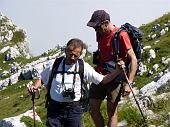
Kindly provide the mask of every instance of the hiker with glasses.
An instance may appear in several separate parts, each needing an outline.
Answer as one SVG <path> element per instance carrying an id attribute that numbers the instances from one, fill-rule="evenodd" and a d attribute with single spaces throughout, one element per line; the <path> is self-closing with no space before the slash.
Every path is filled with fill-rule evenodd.
<path id="1" fill-rule="evenodd" d="M 84 67 L 83 72 L 83 80 L 85 80 L 89 83 L 90 82 L 96 83 L 94 84 L 101 86 L 104 84 L 106 84 L 112 80 L 118 75 L 123 72 L 121 68 L 124 67 L 124 62 L 122 61 L 115 65 L 115 71 L 108 74 L 104 76 L 104 75 L 100 74 L 93 69 L 88 63 L 83 60 L 80 60 L 79 57 L 81 56 L 84 45 L 84 43 L 79 39 L 74 38 L 70 40 L 69 40 L 66 46 L 65 51 L 65 57 L 56 58 L 56 60 L 53 65 L 48 68 L 45 69 L 40 75 L 39 79 L 36 80 L 34 84 L 28 88 L 29 92 L 34 92 L 40 87 L 42 83 L 47 84 L 47 91 L 49 91 L 49 95 L 50 97 L 46 104 L 47 110 L 47 118 L 46 123 L 47 127 L 81 127 L 82 125 L 82 118 L 81 97 L 82 91 L 81 86 L 82 82 L 80 70 L 81 66 L 85 66 Z M 55 63 L 59 61 L 60 59 L 60 61 L 59 65 Z M 81 61 L 83 61 L 83 65 L 82 64 L 80 65 Z M 47 96 L 48 98 L 48 94 L 47 92 Z"/>
<path id="2" fill-rule="evenodd" d="M 112 69 L 111 65 L 114 64 L 120 60 L 122 60 L 126 63 L 128 61 L 130 61 L 130 67 L 129 71 L 128 76 L 129 83 L 132 83 L 134 79 L 136 73 L 137 67 L 137 60 L 134 52 L 127 32 L 124 31 L 120 32 L 119 39 L 119 59 L 116 59 L 116 57 L 114 54 L 115 47 L 113 47 L 112 40 L 113 42 L 115 32 L 119 29 L 119 28 L 112 24 L 110 20 L 110 16 L 106 11 L 102 10 L 95 10 L 92 15 L 91 18 L 87 24 L 87 26 L 94 28 L 94 29 L 96 33 L 96 40 L 98 44 L 98 48 L 97 52 L 94 53 L 93 63 L 97 64 L 95 70 L 100 73 L 104 75 L 110 73 L 111 68 Z M 108 122 L 108 127 L 116 127 L 117 125 L 117 107 L 118 103 L 120 100 L 121 94 L 126 95 L 130 95 L 128 94 L 132 91 L 131 90 L 126 82 L 124 75 L 120 74 L 113 80 L 106 85 L 95 85 L 95 83 L 92 84 L 90 90 L 90 113 L 92 117 L 96 127 L 104 127 L 104 120 L 100 111 L 100 107 L 102 102 L 105 98 L 107 95 L 107 112 L 109 121 Z"/>

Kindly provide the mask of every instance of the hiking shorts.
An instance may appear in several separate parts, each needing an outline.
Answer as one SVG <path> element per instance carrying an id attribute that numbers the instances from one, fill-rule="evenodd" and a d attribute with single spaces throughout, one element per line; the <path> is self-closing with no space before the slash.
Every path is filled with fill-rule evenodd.
<path id="1" fill-rule="evenodd" d="M 97 99 L 104 100 L 105 98 L 106 97 L 107 97 L 107 101 L 109 101 L 113 103 L 115 102 L 119 102 L 121 97 L 121 95 L 123 91 L 123 82 L 125 82 L 125 77 L 121 75 L 118 76 L 113 80 L 109 83 L 107 84 L 101 84 L 95 85 L 97 84 L 92 83 L 90 87 L 89 98 L 92 99 Z"/>

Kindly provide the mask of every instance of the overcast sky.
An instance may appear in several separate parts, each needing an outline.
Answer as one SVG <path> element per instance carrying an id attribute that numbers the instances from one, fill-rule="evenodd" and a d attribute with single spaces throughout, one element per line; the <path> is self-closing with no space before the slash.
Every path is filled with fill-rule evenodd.
<path id="1" fill-rule="evenodd" d="M 95 37 L 95 33 L 93 29 L 86 26 L 86 25 L 90 18 L 93 11 L 100 9 L 106 10 L 110 14 L 112 23 L 118 26 L 126 22 L 128 22 L 139 27 L 140 25 L 148 23 L 160 17 L 164 14 L 170 11 L 170 0 L 0 0 L 0 11 L 5 15 L 12 20 L 14 24 L 25 29 L 30 43 L 30 50 L 33 55 L 39 55 L 51 48 L 54 48 L 57 44 L 62 45 L 66 44 L 70 38 L 79 38 L 85 42 L 88 46 L 90 51 L 93 51 L 97 49 L 97 45 Z"/>

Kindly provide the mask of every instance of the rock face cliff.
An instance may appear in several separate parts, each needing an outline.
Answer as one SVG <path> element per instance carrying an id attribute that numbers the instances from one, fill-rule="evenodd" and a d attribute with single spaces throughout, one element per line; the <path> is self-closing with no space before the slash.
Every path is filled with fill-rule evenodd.
<path id="1" fill-rule="evenodd" d="M 21 28 L 16 26 L 13 22 L 1 13 L 0 14 L 0 54 L 2 54 L 4 53 L 7 60 L 11 59 L 15 59 L 16 57 L 20 57 L 25 56 L 23 57 L 29 58 L 30 56 L 29 48 L 29 44 L 25 30 Z"/>

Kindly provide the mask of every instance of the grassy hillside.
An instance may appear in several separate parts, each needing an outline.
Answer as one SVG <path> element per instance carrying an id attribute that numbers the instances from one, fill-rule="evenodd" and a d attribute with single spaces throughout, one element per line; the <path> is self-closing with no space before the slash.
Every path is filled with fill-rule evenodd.
<path id="1" fill-rule="evenodd" d="M 143 59 L 142 60 L 144 64 L 146 64 L 148 69 L 152 69 L 150 68 L 156 63 L 158 63 L 160 67 L 159 70 L 160 72 L 170 66 L 170 62 L 166 65 L 164 65 L 160 64 L 161 58 L 164 57 L 170 57 L 170 13 L 168 13 L 157 19 L 147 24 L 141 26 L 140 29 L 143 31 L 144 35 L 143 40 L 143 44 L 144 46 L 151 45 L 152 49 L 156 50 L 156 58 L 150 61 L 149 63 L 146 61 L 148 57 L 148 51 L 150 50 L 146 50 L 143 55 Z M 0 91 L 0 110 L 1 108 L 0 117 L 1 121 L 4 118 L 15 116 L 25 112 L 31 108 L 32 106 L 31 95 L 29 95 L 27 89 L 25 85 L 26 84 L 32 80 L 20 80 L 19 82 L 13 85 L 7 87 L 7 89 Z M 126 107 L 120 109 L 119 112 L 119 118 L 118 116 L 119 121 L 123 120 L 127 120 L 129 126 L 142 126 L 141 118 L 139 113 L 137 109 L 134 108 L 129 105 L 124 106 Z M 41 118 L 43 122 L 43 125 L 39 123 L 39 127 L 40 127 L 44 126 L 46 118 L 46 109 L 44 108 L 45 100 L 45 90 L 43 87 L 41 90 L 41 95 L 40 99 L 34 101 L 37 108 L 36 111 Z M 40 56 L 27 59 L 23 57 L 18 58 L 13 61 L 9 61 L 5 63 L 1 62 L 0 67 L 1 68 L 0 73 L 4 70 L 9 70 L 10 66 L 8 65 L 14 61 L 20 63 L 23 65 L 32 61 L 36 60 L 41 57 L 44 56 L 48 56 L 49 54 L 45 53 Z M 170 111 L 170 109 L 168 105 L 170 105 L 170 100 L 165 100 L 167 101 L 158 102 L 153 109 L 155 112 L 160 113 L 164 116 L 166 116 L 168 111 Z M 140 88 L 148 83 L 153 80 L 153 78 L 157 73 L 156 71 L 152 76 L 148 77 L 146 72 L 143 76 L 137 76 L 135 80 L 136 84 L 137 87 Z M 89 113 L 84 113 L 83 116 L 83 127 L 94 127 L 94 125 L 90 116 Z M 168 29 L 169 27 L 169 32 L 161 36 L 158 32 L 159 31 L 153 32 L 153 26 L 156 24 L 160 24 L 162 28 L 166 28 L 165 24 L 167 24 Z M 103 115 L 106 121 L 108 121 L 106 111 L 106 105 L 104 101 L 103 103 L 101 109 Z M 149 122 L 158 125 L 163 124 L 161 118 L 160 120 L 151 121 Z M 154 33 L 158 34 L 156 38 L 152 39 L 148 38 L 149 33 L 150 34 L 154 34 Z M 25 121 L 30 127 L 33 125 L 30 125 L 31 120 L 27 118 L 23 118 L 22 120 Z M 92 65 L 92 57 L 90 57 L 85 59 L 88 62 Z M 0 54 L 0 61 L 4 61 L 4 55 L 6 54 Z M 0 49 L 4 46 L 1 42 L 0 45 Z M 13 41 L 18 41 L 17 37 L 15 37 Z M 50 54 L 53 54 L 55 51 L 51 50 Z M 158 40 L 160 41 L 156 44 L 153 43 Z"/>
<path id="2" fill-rule="evenodd" d="M 140 28 L 143 32 L 144 33 L 143 40 L 143 47 L 146 46 L 150 45 L 156 52 L 156 58 L 151 60 L 149 63 L 147 62 L 148 54 L 149 50 L 146 50 L 143 54 L 142 62 L 147 65 L 147 68 L 150 69 L 156 63 L 160 65 L 159 71 L 161 71 L 165 69 L 170 66 L 170 63 L 169 63 L 166 65 L 165 66 L 161 64 L 161 58 L 164 57 L 170 57 L 170 24 L 170 13 L 168 13 L 157 19 L 147 24 L 141 26 Z M 157 74 L 156 72 L 153 76 L 149 77 L 145 74 L 142 76 L 137 76 L 136 79 L 136 85 L 140 88 L 144 85 L 148 83 L 153 80 L 153 77 Z M 162 29 L 166 27 L 168 27 L 169 29 L 169 31 L 165 34 L 161 36 L 160 35 L 160 31 L 153 31 L 153 26 L 157 25 L 155 24 L 160 24 L 160 26 Z M 149 33 L 150 35 L 157 34 L 156 38 L 152 39 L 148 38 Z M 158 43 L 154 43 L 157 41 L 159 41 Z M 166 26 L 165 25 L 166 23 Z"/>

